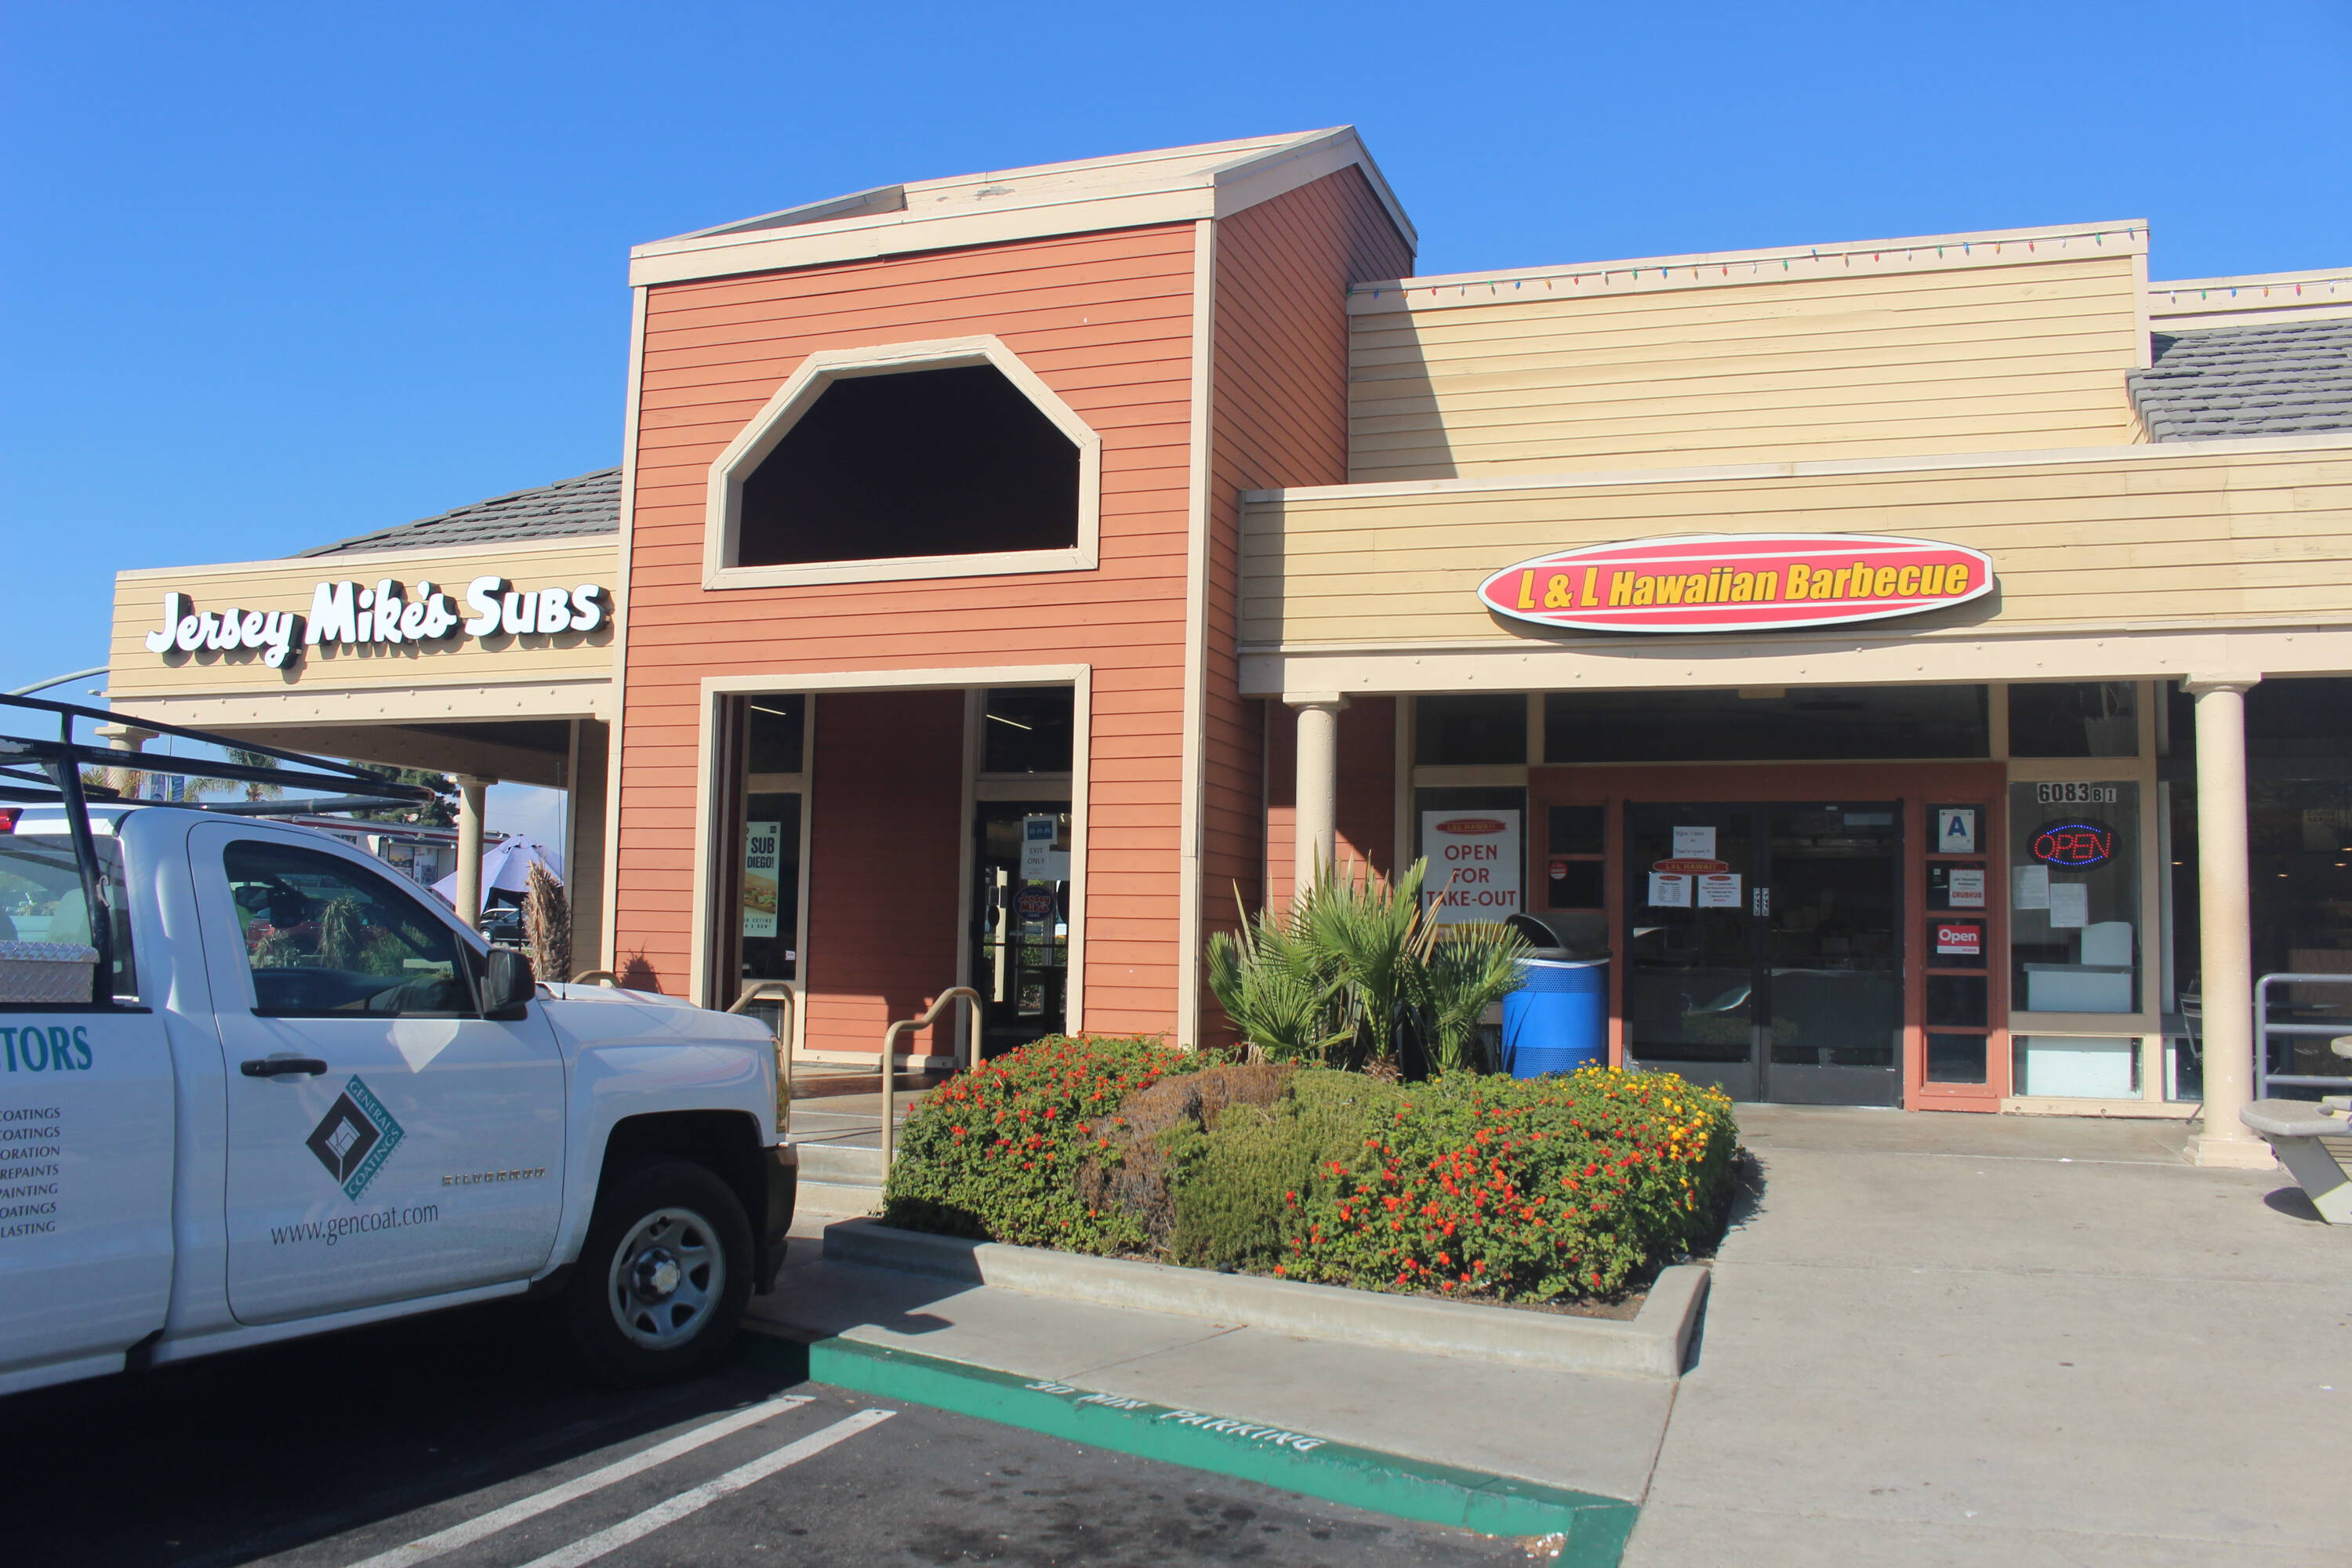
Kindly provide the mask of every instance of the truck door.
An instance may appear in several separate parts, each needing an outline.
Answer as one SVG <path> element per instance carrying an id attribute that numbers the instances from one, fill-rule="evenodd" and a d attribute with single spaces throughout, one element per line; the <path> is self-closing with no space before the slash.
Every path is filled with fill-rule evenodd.
<path id="1" fill-rule="evenodd" d="M 227 1073 L 227 1295 L 240 1321 L 272 1322 L 530 1277 L 548 1262 L 560 1210 L 565 1072 L 552 1029 L 537 1003 L 518 1021 L 486 1020 L 475 1004 L 478 953 L 456 921 L 362 857 L 310 836 L 254 825 L 205 824 L 190 837 Z"/>
<path id="2" fill-rule="evenodd" d="M 163 1017 L 142 1003 L 131 921 L 117 919 L 114 1004 L 43 1005 L 21 999 L 46 990 L 39 978 L 54 953 L 13 943 L 87 945 L 90 931 L 73 851 L 60 826 L 55 834 L 16 835 L 0 825 L 0 960 L 11 972 L 0 979 L 0 1393 L 110 1369 L 122 1352 L 163 1324 L 173 1277 L 172 1198 L 175 1094 Z M 119 843 L 110 836 L 97 841 L 116 910 L 125 910 Z"/>

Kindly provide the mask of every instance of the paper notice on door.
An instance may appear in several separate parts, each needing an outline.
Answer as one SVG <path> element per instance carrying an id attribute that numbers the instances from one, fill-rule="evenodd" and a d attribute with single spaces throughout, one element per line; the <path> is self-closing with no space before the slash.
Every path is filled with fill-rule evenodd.
<path id="1" fill-rule="evenodd" d="M 2088 925 L 2088 884 L 2081 882 L 2051 881 L 2046 888 L 2050 926 L 2054 929 L 2083 928 Z"/>
<path id="2" fill-rule="evenodd" d="M 1982 868 L 1955 868 L 1949 870 L 1946 896 L 1951 908 L 1980 909 L 1986 905 L 1986 873 Z"/>
<path id="3" fill-rule="evenodd" d="M 2019 910 L 2046 910 L 2051 906 L 2049 868 L 2037 864 L 2012 868 L 2012 909 Z"/>
<path id="4" fill-rule="evenodd" d="M 1649 873 L 1648 905 L 1654 908 L 1688 908 L 1692 906 L 1692 877 L 1678 873 L 1654 872 Z"/>
<path id="5" fill-rule="evenodd" d="M 1676 826 L 1672 830 L 1673 858 L 1716 858 L 1717 830 L 1713 826 Z"/>
<path id="6" fill-rule="evenodd" d="M 1727 874 L 1703 874 L 1696 878 L 1696 907 L 1702 909 L 1739 909 L 1742 903 L 1742 878 L 1738 873 Z"/>

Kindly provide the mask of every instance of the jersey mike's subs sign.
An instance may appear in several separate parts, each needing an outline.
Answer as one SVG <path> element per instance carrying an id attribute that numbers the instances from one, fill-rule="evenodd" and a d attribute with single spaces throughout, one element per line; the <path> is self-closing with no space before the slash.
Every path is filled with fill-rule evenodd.
<path id="1" fill-rule="evenodd" d="M 1517 563 L 1487 577 L 1477 590 L 1482 602 L 1497 615 L 1547 627 L 1654 633 L 1721 633 L 1825 626 L 1916 614 L 1973 600 L 1990 591 L 1994 581 L 1990 558 L 1973 549 L 1930 541 L 1861 534 L 1758 533 L 1685 535 L 1572 548 Z"/>
<path id="2" fill-rule="evenodd" d="M 395 579 L 380 579 L 372 586 L 348 580 L 316 584 L 308 613 L 289 610 L 201 609 L 188 595 L 175 591 L 163 594 L 161 624 L 143 637 L 146 648 L 160 655 L 252 650 L 270 668 L 282 668 L 317 646 L 413 645 L 452 647 L 458 634 L 480 638 L 597 631 L 612 618 L 607 590 L 594 584 L 519 590 L 503 576 L 483 575 L 466 585 L 462 611 L 448 592 L 423 580 L 409 587 Z"/>

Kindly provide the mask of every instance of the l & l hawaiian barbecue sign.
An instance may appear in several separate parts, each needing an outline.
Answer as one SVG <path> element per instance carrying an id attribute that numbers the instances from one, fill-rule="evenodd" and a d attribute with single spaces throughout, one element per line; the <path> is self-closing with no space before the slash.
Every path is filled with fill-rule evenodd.
<path id="1" fill-rule="evenodd" d="M 1756 533 L 1682 535 L 1572 548 L 1517 563 L 1487 576 L 1477 590 L 1482 603 L 1500 616 L 1549 628 L 1658 633 L 1725 633 L 1827 626 L 1918 614 L 1968 602 L 1989 593 L 1995 584 L 1990 557 L 1967 547 L 1916 539 L 1857 534 Z"/>

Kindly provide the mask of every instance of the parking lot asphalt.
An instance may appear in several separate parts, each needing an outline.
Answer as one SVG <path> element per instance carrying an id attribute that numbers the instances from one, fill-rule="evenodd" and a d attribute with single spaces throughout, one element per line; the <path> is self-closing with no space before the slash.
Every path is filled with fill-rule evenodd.
<path id="1" fill-rule="evenodd" d="M 576 1382 L 528 1311 L 497 1307 L 443 1315 L 0 1401 L 0 1428 L 12 1434 L 2 1529 L 15 1562 L 202 1568 L 252 1563 L 382 1568 L 572 1568 L 593 1562 L 627 1568 L 711 1563 L 1306 1564 L 1526 1564 L 1530 1544 L 1421 1525 L 864 1394 L 802 1382 L 740 1358 L 705 1378 L 667 1389 L 618 1394 Z"/>

